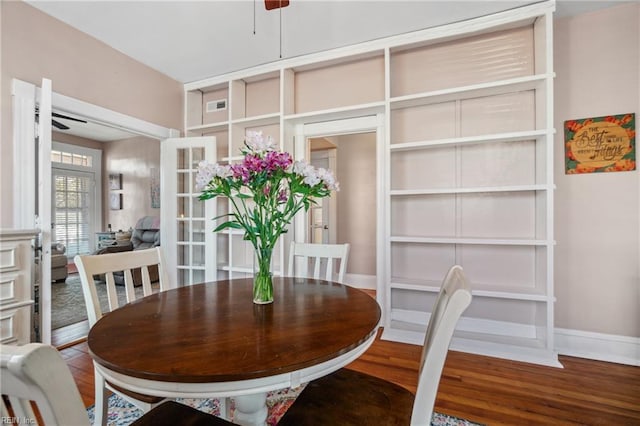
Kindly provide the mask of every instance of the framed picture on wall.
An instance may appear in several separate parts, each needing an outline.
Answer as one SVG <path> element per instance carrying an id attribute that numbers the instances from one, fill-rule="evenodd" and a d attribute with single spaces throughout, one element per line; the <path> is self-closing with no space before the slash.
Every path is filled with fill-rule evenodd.
<path id="1" fill-rule="evenodd" d="M 121 210 L 122 208 L 122 199 L 123 201 L 122 193 L 118 193 L 112 192 L 111 194 L 110 192 L 109 205 L 111 210 Z"/>
<path id="2" fill-rule="evenodd" d="M 632 171 L 636 170 L 635 113 L 623 114 L 568 120 L 564 122 L 565 144 L 565 174 L 573 174 Z"/>
<path id="3" fill-rule="evenodd" d="M 114 190 L 121 190 L 122 188 L 122 174 L 109 174 L 109 189 Z"/>
<path id="4" fill-rule="evenodd" d="M 160 208 L 160 179 L 159 172 L 157 168 L 150 168 L 150 186 L 151 208 Z"/>

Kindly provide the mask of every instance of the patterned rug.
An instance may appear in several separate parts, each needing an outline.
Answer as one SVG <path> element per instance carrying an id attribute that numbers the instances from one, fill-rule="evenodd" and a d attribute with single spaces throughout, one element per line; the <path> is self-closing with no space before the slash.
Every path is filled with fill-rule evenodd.
<path id="1" fill-rule="evenodd" d="M 70 274 L 64 282 L 60 282 L 52 283 L 52 328 L 53 330 L 76 323 L 87 320 L 87 312 L 80 279 L 78 273 Z M 108 305 L 106 287 L 106 283 L 96 279 L 96 288 L 103 312 L 108 311 Z M 125 286 L 116 286 L 116 290 L 118 295 L 120 306 L 126 303 Z M 142 296 L 142 286 L 134 287 L 137 297 Z"/>
<path id="2" fill-rule="evenodd" d="M 304 388 L 304 385 L 294 389 L 290 388 L 278 391 L 269 392 L 267 396 L 267 404 L 268 410 L 267 425 L 274 426 Z M 112 395 L 109 399 L 108 416 L 108 426 L 126 426 L 130 424 L 142 415 L 142 411 L 132 405 L 116 395 Z M 202 411 L 216 415 L 220 415 L 219 399 L 177 399 L 177 401 L 196 408 Z M 481 425 L 462 419 L 434 412 L 432 420 L 432 426 L 481 426 Z M 87 410 L 90 419 L 90 423 L 93 424 L 94 418 L 94 406 L 90 406 Z M 231 421 L 233 421 L 234 411 L 233 398 L 231 401 Z"/>

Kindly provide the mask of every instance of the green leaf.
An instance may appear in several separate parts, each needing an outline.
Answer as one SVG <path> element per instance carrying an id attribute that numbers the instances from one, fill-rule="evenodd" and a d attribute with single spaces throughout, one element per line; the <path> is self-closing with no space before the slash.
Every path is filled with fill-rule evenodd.
<path id="1" fill-rule="evenodd" d="M 243 226 L 236 222 L 230 221 L 221 224 L 213 230 L 215 231 L 213 232 L 218 232 L 222 230 L 230 228 L 235 229 L 244 229 Z"/>

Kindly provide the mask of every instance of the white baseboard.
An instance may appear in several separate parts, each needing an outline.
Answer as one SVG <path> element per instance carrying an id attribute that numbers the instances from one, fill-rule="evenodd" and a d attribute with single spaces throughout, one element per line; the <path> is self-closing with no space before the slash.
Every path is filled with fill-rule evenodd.
<path id="1" fill-rule="evenodd" d="M 560 355 L 564 355 L 629 365 L 640 366 L 640 338 L 560 328 L 554 328 L 554 352 Z M 515 338 L 529 339 L 536 336 L 536 330 L 530 325 L 516 324 L 505 322 L 482 319 L 461 317 L 456 329 L 463 332 L 486 333 L 495 336 L 509 336 Z M 405 333 L 398 330 L 390 330 L 386 333 L 391 341 L 395 338 L 406 343 L 422 344 L 423 333 L 429 318 L 429 313 L 397 309 L 392 312 L 392 320 L 414 325 L 414 329 Z M 419 329 L 420 333 L 416 333 Z"/>
<path id="2" fill-rule="evenodd" d="M 568 329 L 555 328 L 554 340 L 556 351 L 561 355 L 565 355 L 636 366 L 640 366 L 640 338 L 607 334 Z"/>
<path id="3" fill-rule="evenodd" d="M 344 283 L 345 283 L 353 287 L 361 289 L 365 289 L 376 290 L 377 286 L 377 280 L 375 275 L 371 275 L 357 274 L 345 273 Z"/>

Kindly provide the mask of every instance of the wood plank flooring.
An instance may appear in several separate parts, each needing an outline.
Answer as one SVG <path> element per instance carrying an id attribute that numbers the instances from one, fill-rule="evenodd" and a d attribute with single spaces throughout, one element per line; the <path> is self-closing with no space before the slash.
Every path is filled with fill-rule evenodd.
<path id="1" fill-rule="evenodd" d="M 635 367 L 563 356 L 559 357 L 564 369 L 535 365 L 450 351 L 441 380 L 435 409 L 439 412 L 452 415 L 488 425 L 640 425 L 640 367 Z M 370 349 L 348 367 L 389 380 L 414 391 L 417 384 L 417 373 L 421 347 L 381 340 L 379 336 Z M 93 368 L 86 341 L 65 348 L 60 350 L 70 368 L 77 383 L 86 406 L 92 405 L 94 399 Z"/>

